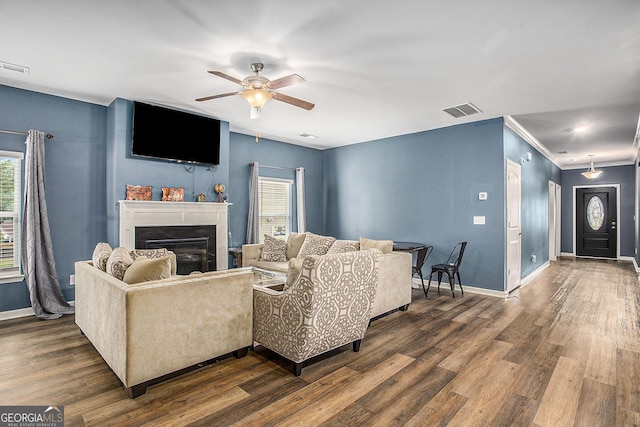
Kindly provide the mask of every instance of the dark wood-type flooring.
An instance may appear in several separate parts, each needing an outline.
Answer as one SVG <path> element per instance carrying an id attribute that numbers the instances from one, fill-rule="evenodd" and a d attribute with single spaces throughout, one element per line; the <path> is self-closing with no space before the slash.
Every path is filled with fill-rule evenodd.
<path id="1" fill-rule="evenodd" d="M 453 300 L 444 286 L 440 295 L 432 288 L 429 301 L 416 289 L 408 312 L 396 312 L 372 322 L 359 353 L 352 352 L 349 345 L 304 367 L 301 377 L 292 376 L 288 363 L 262 347 L 237 360 L 232 357 L 148 389 L 146 394 L 134 400 L 127 398 L 121 384 L 74 323 L 73 315 L 52 321 L 24 318 L 0 322 L 0 405 L 64 405 L 66 426 L 91 425 L 211 426 L 320 425 L 388 426 L 399 425 L 424 426 L 624 426 L 640 424 L 640 341 L 638 277 L 630 263 L 610 261 L 563 259 L 555 262 L 514 297 L 503 299 L 468 293 Z"/>

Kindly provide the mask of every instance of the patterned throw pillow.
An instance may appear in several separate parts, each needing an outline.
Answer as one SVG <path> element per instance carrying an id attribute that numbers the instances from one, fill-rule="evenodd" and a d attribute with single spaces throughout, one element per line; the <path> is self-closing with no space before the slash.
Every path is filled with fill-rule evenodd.
<path id="1" fill-rule="evenodd" d="M 170 187 L 162 187 L 162 201 L 184 202 L 184 188 L 182 187 L 178 188 Z"/>
<path id="2" fill-rule="evenodd" d="M 379 249 L 383 253 L 389 253 L 393 251 L 393 240 L 374 240 L 362 237 L 360 237 L 360 250 L 375 249 Z"/>
<path id="3" fill-rule="evenodd" d="M 359 251 L 360 249 L 360 242 L 352 240 L 336 240 L 329 249 L 327 254 L 331 254 L 348 252 Z"/>
<path id="4" fill-rule="evenodd" d="M 311 233 L 307 233 L 305 240 L 296 258 L 303 258 L 309 255 L 325 255 L 336 239 L 334 237 L 326 236 L 322 236 Z"/>
<path id="5" fill-rule="evenodd" d="M 130 255 L 128 250 L 123 247 L 115 248 L 109 257 L 106 267 L 106 272 L 110 274 L 114 277 L 120 280 L 123 280 L 124 275 L 129 266 L 134 262 Z"/>
<path id="6" fill-rule="evenodd" d="M 263 261 L 271 261 L 282 262 L 287 261 L 286 256 L 286 241 L 277 239 L 267 235 L 264 235 L 265 239 L 260 260 Z"/>
<path id="7" fill-rule="evenodd" d="M 169 256 L 151 259 L 140 256 L 131 264 L 124 274 L 123 281 L 128 284 L 133 284 L 155 280 L 165 279 L 170 277 L 170 272 L 171 268 Z"/>
<path id="8" fill-rule="evenodd" d="M 103 271 L 106 271 L 106 267 L 107 261 L 112 252 L 112 248 L 109 244 L 104 242 L 99 242 L 96 246 L 93 252 L 92 258 L 93 264 L 95 267 Z"/>

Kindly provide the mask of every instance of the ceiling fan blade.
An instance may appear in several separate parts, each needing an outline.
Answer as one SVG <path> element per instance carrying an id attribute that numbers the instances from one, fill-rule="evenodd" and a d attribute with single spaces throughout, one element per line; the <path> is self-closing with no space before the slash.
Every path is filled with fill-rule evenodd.
<path id="1" fill-rule="evenodd" d="M 232 92 L 230 93 L 226 93 L 215 95 L 204 97 L 196 99 L 194 100 L 199 102 L 204 101 L 220 98 L 229 96 L 236 95 L 240 94 L 240 92 Z"/>
<path id="2" fill-rule="evenodd" d="M 297 74 L 294 74 L 278 79 L 272 81 L 267 84 L 268 87 L 272 89 L 277 89 L 288 86 L 296 84 L 305 82 L 304 78 Z"/>
<path id="3" fill-rule="evenodd" d="M 286 95 L 279 93 L 273 93 L 273 99 L 293 105 L 307 110 L 312 110 L 315 106 L 315 104 L 296 98 Z"/>
<path id="4" fill-rule="evenodd" d="M 237 84 L 242 85 L 242 81 L 236 78 L 224 73 L 220 71 L 208 71 L 208 73 L 218 76 L 231 81 Z"/>

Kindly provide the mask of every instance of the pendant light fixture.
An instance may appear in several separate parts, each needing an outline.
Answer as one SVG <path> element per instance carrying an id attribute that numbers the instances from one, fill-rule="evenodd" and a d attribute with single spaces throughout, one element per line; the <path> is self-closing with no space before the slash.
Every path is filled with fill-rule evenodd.
<path id="1" fill-rule="evenodd" d="M 591 157 L 590 168 L 586 171 L 581 174 L 588 179 L 594 179 L 598 177 L 602 172 L 602 170 L 597 171 L 594 167 L 593 159 L 594 155 L 589 155 L 590 159 Z"/>

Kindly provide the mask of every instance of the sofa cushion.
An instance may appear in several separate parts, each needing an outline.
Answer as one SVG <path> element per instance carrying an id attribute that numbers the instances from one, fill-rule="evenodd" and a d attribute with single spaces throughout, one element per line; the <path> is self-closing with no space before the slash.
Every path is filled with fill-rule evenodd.
<path id="1" fill-rule="evenodd" d="M 264 234 L 264 244 L 263 246 L 260 261 L 270 261 L 281 262 L 286 261 L 286 241 L 277 239 L 271 236 Z"/>
<path id="2" fill-rule="evenodd" d="M 286 252 L 286 259 L 289 260 L 293 258 L 296 258 L 305 240 L 307 233 L 290 233 L 288 237 L 286 247 L 287 245 Z"/>
<path id="3" fill-rule="evenodd" d="M 293 258 L 289 260 L 288 267 L 287 278 L 285 283 L 283 287 L 283 291 L 287 289 L 298 277 L 303 265 L 304 259 Z"/>
<path id="4" fill-rule="evenodd" d="M 123 247 L 116 247 L 112 252 L 107 261 L 106 272 L 110 274 L 119 280 L 123 280 L 124 275 L 129 266 L 134 262 L 130 255 L 128 250 Z"/>
<path id="5" fill-rule="evenodd" d="M 106 271 L 106 267 L 107 261 L 112 252 L 112 248 L 108 243 L 104 242 L 99 242 L 96 246 L 93 252 L 92 259 L 93 265 L 102 271 Z"/>
<path id="6" fill-rule="evenodd" d="M 176 258 L 175 253 L 164 248 L 159 248 L 155 249 L 134 249 L 130 251 L 130 256 L 134 262 L 138 257 L 153 258 L 162 258 L 166 256 L 170 256 L 171 266 L 171 276 L 176 275 L 177 267 L 177 262 Z"/>
<path id="7" fill-rule="evenodd" d="M 288 270 L 288 261 L 281 262 L 263 261 L 254 261 L 251 265 L 255 267 L 270 271 L 278 272 L 287 274 Z"/>
<path id="8" fill-rule="evenodd" d="M 307 233 L 303 244 L 297 256 L 297 258 L 301 259 L 309 255 L 325 255 L 329 249 L 336 239 L 334 237 L 317 235 L 312 233 Z"/>
<path id="9" fill-rule="evenodd" d="M 331 246 L 326 254 L 344 253 L 345 252 L 360 251 L 360 242 L 353 240 L 336 240 Z"/>
<path id="10" fill-rule="evenodd" d="M 133 284 L 169 278 L 171 275 L 171 263 L 170 256 L 167 256 L 159 258 L 147 258 L 140 255 L 127 269 L 122 280 L 126 283 Z"/>
<path id="11" fill-rule="evenodd" d="M 374 240 L 362 237 L 360 237 L 360 250 L 375 249 L 379 249 L 383 253 L 391 253 L 393 250 L 393 240 Z"/>

